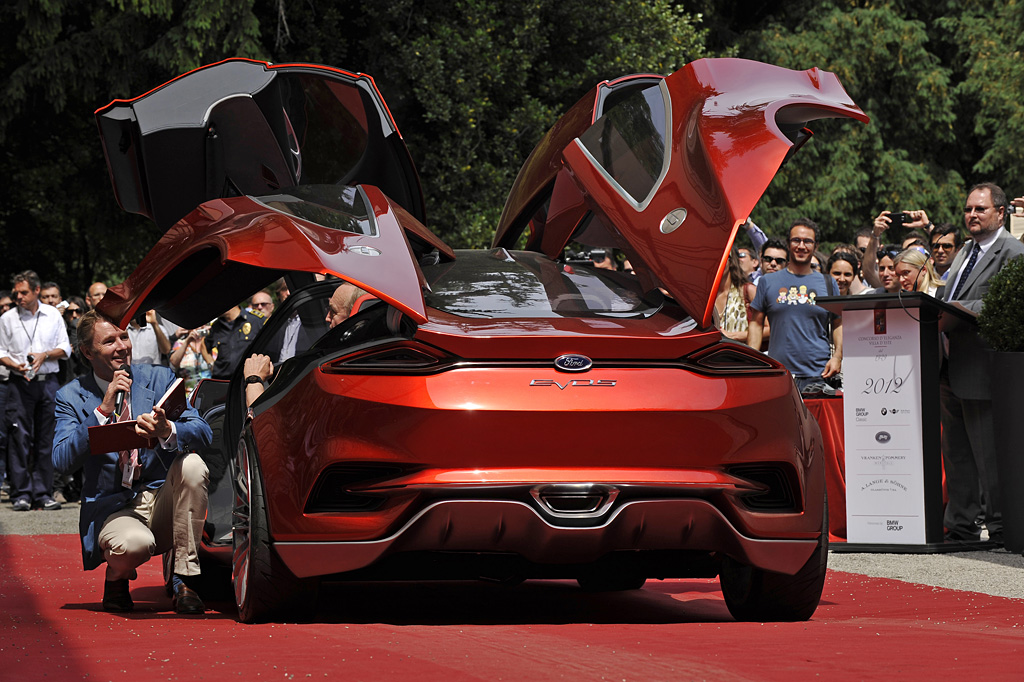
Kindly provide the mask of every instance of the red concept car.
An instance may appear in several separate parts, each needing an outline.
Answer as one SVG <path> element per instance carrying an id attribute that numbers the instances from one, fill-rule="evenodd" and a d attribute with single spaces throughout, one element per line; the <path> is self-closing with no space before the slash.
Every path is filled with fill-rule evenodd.
<path id="1" fill-rule="evenodd" d="M 808 138 L 807 121 L 837 116 L 867 121 L 832 74 L 815 69 L 799 72 L 737 59 L 700 60 L 667 77 L 640 74 L 600 83 L 575 104 L 540 141 L 512 187 L 490 249 L 454 251 L 427 229 L 417 173 L 391 116 L 371 78 L 319 65 L 274 65 L 235 59 L 190 72 L 134 100 L 113 102 L 96 113 L 115 191 L 121 206 L 152 219 L 167 231 L 132 275 L 103 298 L 103 309 L 122 322 L 151 307 L 188 329 L 202 324 L 284 275 L 293 292 L 249 348 L 273 358 L 277 372 L 265 393 L 247 410 L 241 366 L 230 382 L 203 382 L 192 399 L 212 424 L 211 503 L 204 546 L 208 557 L 229 559 L 240 618 L 248 622 L 270 618 L 298 603 L 310 603 L 318 580 L 487 578 L 511 582 L 533 578 L 576 579 L 587 590 L 636 590 L 649 578 L 719 577 L 728 607 L 738 620 L 808 619 L 819 602 L 827 561 L 827 517 L 820 433 L 783 366 L 718 332 L 712 304 L 735 234 L 784 160 Z M 336 276 L 372 294 L 344 323 L 329 328 L 327 302 L 341 282 Z M 568 249 L 621 249 L 637 274 L 604 270 L 565 255 Z"/>

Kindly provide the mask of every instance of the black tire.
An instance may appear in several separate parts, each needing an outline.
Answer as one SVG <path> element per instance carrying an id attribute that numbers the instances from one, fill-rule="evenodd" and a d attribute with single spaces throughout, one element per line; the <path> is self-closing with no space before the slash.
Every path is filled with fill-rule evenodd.
<path id="1" fill-rule="evenodd" d="M 277 555 L 271 545 L 260 472 L 257 460 L 243 438 L 236 458 L 235 499 L 233 515 L 233 537 L 232 582 L 240 621 L 244 623 L 263 622 L 290 612 L 298 612 L 304 615 L 314 608 L 317 579 L 300 579 L 294 576 Z"/>
<path id="2" fill-rule="evenodd" d="M 828 542 L 828 506 L 826 501 L 823 512 L 824 516 L 822 534 L 816 547 L 807 561 L 794 576 L 763 570 L 740 563 L 729 556 L 724 559 L 720 572 L 720 583 L 727 607 L 737 621 L 760 622 L 785 621 L 801 621 L 810 619 L 819 604 L 827 570 Z"/>

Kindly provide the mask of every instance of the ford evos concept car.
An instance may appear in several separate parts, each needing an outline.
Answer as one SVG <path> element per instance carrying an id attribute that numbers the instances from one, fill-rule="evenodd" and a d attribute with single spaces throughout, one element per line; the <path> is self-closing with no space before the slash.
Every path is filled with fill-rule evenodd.
<path id="1" fill-rule="evenodd" d="M 574 579 L 587 590 L 635 590 L 651 579 L 719 576 L 730 613 L 742 620 L 807 620 L 820 600 L 827 560 L 827 513 L 820 433 L 783 366 L 718 332 L 713 302 L 734 236 L 784 160 L 809 137 L 808 120 L 840 117 L 867 120 L 831 72 L 800 72 L 738 59 L 699 60 L 668 76 L 634 75 L 600 83 L 571 108 L 538 143 L 513 184 L 489 250 L 453 250 L 428 228 L 418 176 L 391 114 L 370 77 L 327 67 L 233 59 L 190 72 L 134 100 L 113 102 L 95 113 L 116 195 L 123 209 L 147 216 L 166 232 L 129 278 L 106 294 L 101 307 L 120 322 L 151 308 L 186 328 L 197 327 L 283 276 L 292 290 L 249 349 L 272 357 L 276 373 L 264 394 L 247 409 L 241 365 L 230 382 L 201 382 L 192 400 L 214 427 L 214 444 L 204 455 L 211 468 L 211 505 L 204 540 L 205 559 L 229 562 L 240 618 L 247 622 L 273 618 L 294 604 L 309 603 L 320 580 L 415 579 Z M 331 329 L 324 314 L 341 279 L 370 293 L 347 320 Z M 636 274 L 604 270 L 566 256 L 569 248 L 615 248 L 628 258 Z"/>

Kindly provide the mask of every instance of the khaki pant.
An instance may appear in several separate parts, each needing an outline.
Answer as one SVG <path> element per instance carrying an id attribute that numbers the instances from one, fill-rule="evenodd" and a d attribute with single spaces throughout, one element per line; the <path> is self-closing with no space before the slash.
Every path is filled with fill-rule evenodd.
<path id="1" fill-rule="evenodd" d="M 108 516 L 101 527 L 98 542 L 107 563 L 106 580 L 110 581 L 134 577 L 136 567 L 148 561 L 153 555 L 173 552 L 172 562 L 174 573 L 187 576 L 200 574 L 197 548 L 201 539 L 207 510 L 209 471 L 199 454 L 191 453 L 175 459 L 170 468 L 165 482 L 157 491 L 145 490 L 124 508 Z"/>

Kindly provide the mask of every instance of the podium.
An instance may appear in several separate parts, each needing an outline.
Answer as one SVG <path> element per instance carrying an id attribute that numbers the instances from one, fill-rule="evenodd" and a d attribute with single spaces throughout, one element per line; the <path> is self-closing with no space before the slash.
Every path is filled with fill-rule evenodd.
<path id="1" fill-rule="evenodd" d="M 919 292 L 901 293 L 818 298 L 818 305 L 843 316 L 843 379 L 847 530 L 847 543 L 834 543 L 832 551 L 931 553 L 966 549 L 961 543 L 944 543 L 939 373 L 942 359 L 942 334 L 962 324 L 976 325 L 974 313 Z"/>

